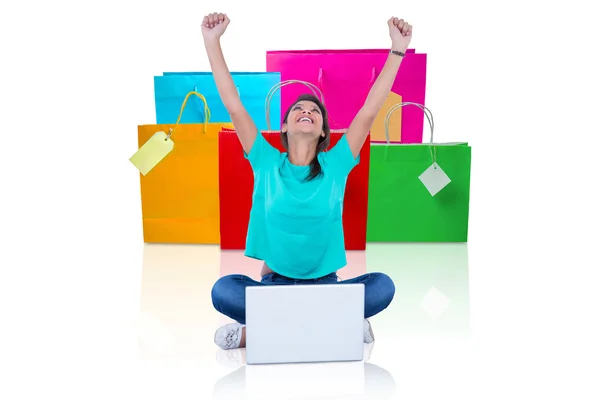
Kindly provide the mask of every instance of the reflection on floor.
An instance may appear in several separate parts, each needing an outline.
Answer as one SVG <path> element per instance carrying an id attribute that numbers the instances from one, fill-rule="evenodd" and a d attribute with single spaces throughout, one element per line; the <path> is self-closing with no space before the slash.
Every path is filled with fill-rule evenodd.
<path id="1" fill-rule="evenodd" d="M 393 372 L 376 365 L 376 360 L 386 361 L 389 356 L 383 349 L 402 339 L 434 337 L 459 338 L 469 336 L 469 300 L 468 257 L 467 244 L 370 244 L 365 251 L 348 251 L 348 266 L 338 272 L 341 278 L 345 279 L 369 272 L 384 272 L 392 278 L 396 286 L 396 295 L 390 307 L 372 319 L 377 345 L 381 353 L 373 352 L 373 345 L 366 347 L 365 362 L 266 366 L 245 366 L 243 350 L 223 352 L 214 345 L 213 337 L 216 327 L 231 321 L 214 310 L 210 296 L 212 285 L 219 276 L 234 273 L 245 274 L 258 280 L 261 262 L 244 257 L 242 251 L 222 251 L 216 246 L 190 245 L 146 244 L 144 248 L 140 317 L 138 327 L 140 356 L 145 360 L 176 360 L 180 362 L 198 362 L 234 371 L 221 377 L 214 386 L 213 398 L 249 398 L 253 393 L 261 398 L 270 398 L 269 393 L 277 394 L 279 385 L 289 388 L 294 385 L 296 398 L 361 395 L 371 398 L 388 398 L 395 388 Z M 306 382 L 314 382 L 316 393 L 310 393 L 310 384 L 299 384 L 295 377 L 300 377 Z M 331 393 L 323 392 L 330 387 Z"/>
<path id="2" fill-rule="evenodd" d="M 387 399 L 395 392 L 396 384 L 392 375 L 385 369 L 368 362 L 362 363 L 332 363 L 298 364 L 247 366 L 240 360 L 242 365 L 216 382 L 213 389 L 213 399 L 236 399 L 245 398 L 282 399 L 282 393 L 293 392 L 289 398 L 304 399 L 342 398 L 346 397 L 356 399 L 358 395 L 363 398 L 378 399 Z M 243 350 L 238 350 L 237 354 L 242 354 Z M 366 346 L 372 349 L 373 344 Z"/>

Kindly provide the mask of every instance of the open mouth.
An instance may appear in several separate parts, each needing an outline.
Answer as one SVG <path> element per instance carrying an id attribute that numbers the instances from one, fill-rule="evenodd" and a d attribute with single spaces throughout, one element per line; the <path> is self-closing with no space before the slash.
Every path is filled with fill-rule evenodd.
<path id="1" fill-rule="evenodd" d="M 307 123 L 312 124 L 314 123 L 312 119 L 308 117 L 304 116 L 297 120 L 298 123 Z"/>

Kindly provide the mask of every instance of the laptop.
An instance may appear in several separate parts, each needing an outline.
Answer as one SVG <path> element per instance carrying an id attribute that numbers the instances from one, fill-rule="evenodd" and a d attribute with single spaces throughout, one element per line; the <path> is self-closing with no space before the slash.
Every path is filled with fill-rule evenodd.
<path id="1" fill-rule="evenodd" d="M 320 284 L 316 285 L 276 285 L 246 287 L 246 361 L 248 365 L 255 364 L 352 361 L 361 361 L 363 357 L 364 284 Z"/>

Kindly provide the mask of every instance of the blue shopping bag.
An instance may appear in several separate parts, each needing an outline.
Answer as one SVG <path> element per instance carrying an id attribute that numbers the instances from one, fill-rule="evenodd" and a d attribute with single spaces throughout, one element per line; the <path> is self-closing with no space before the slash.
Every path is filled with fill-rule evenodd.
<path id="1" fill-rule="evenodd" d="M 154 83 L 156 118 L 156 124 L 171 124 L 175 123 L 180 113 L 183 100 L 190 91 L 201 92 L 206 99 L 211 112 L 210 122 L 231 122 L 230 116 L 220 98 L 213 76 L 212 72 L 164 72 L 162 76 L 154 76 Z M 236 86 L 242 102 L 260 130 L 267 130 L 267 123 L 265 119 L 265 101 L 271 88 L 281 81 L 280 72 L 232 72 L 231 75 Z M 179 123 L 195 123 L 204 122 L 204 105 L 198 98 L 190 98 Z M 270 120 L 271 129 L 276 130 L 280 129 L 281 121 L 279 120 L 281 103 L 280 91 L 272 96 Z"/>

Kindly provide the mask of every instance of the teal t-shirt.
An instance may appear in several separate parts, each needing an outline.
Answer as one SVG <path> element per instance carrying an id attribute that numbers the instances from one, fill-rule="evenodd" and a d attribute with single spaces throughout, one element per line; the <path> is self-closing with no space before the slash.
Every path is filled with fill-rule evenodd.
<path id="1" fill-rule="evenodd" d="M 309 181 L 304 181 L 310 170 L 310 166 L 297 166 L 290 163 L 287 152 L 281 152 L 270 144 L 259 131 L 249 154 L 243 153 L 251 164 L 254 174 L 253 201 L 247 234 L 245 256 L 264 260 L 270 269 L 279 274 L 296 279 L 308 279 L 319 278 L 346 266 L 346 257 L 342 217 L 345 190 L 348 174 L 358 164 L 360 157 L 354 158 L 345 135 L 328 151 L 319 153 L 318 157 L 323 174 Z"/>

